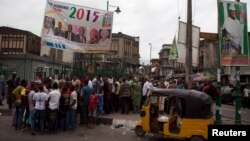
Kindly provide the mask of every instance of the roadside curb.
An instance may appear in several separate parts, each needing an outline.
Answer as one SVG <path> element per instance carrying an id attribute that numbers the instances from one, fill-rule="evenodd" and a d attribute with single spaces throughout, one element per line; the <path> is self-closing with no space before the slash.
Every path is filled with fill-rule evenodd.
<path id="1" fill-rule="evenodd" d="M 135 128 L 136 124 L 139 121 L 134 120 L 118 119 L 114 118 L 110 118 L 98 117 L 96 122 L 98 123 L 96 123 L 97 125 L 102 124 L 107 125 L 111 125 L 111 128 L 121 128 L 121 127 L 133 130 Z"/>
<path id="2" fill-rule="evenodd" d="M 116 127 L 120 127 L 120 126 L 124 127 L 128 129 L 135 129 L 136 123 L 139 121 L 131 120 L 117 119 L 113 119 L 112 126 Z"/>

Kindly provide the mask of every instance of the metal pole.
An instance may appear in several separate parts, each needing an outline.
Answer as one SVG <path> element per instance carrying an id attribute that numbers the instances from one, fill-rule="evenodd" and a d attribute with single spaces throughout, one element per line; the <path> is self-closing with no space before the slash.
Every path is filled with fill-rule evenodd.
<path id="1" fill-rule="evenodd" d="M 54 63 L 55 59 L 53 54 L 53 59 L 52 57 L 53 61 L 52 64 L 53 62 L 52 67 L 52 76 L 54 76 L 54 71 L 55 71 L 54 67 Z"/>
<path id="2" fill-rule="evenodd" d="M 206 51 L 203 50 L 203 72 L 206 73 L 205 66 L 206 68 L 205 63 L 206 62 L 205 57 L 206 57 L 205 54 Z"/>
<path id="3" fill-rule="evenodd" d="M 241 124 L 241 111 L 240 113 L 241 105 L 241 93 L 240 78 L 240 67 L 238 66 L 236 66 L 236 90 L 235 105 L 235 124 Z M 235 0 L 238 2 L 240 2 L 240 0 Z"/>
<path id="4" fill-rule="evenodd" d="M 221 41 L 220 39 L 222 38 L 220 32 L 220 27 L 219 23 L 218 24 L 218 29 L 219 37 L 218 35 L 219 39 L 218 37 L 219 43 L 219 47 L 217 49 L 217 89 L 219 90 L 219 94 L 216 95 L 216 117 L 215 122 L 216 124 L 220 124 L 222 123 L 221 116 L 221 100 L 222 102 L 221 93 L 221 72 L 220 57 Z M 217 0 L 217 6 L 218 4 L 220 0 Z M 218 16 L 218 22 L 219 22 L 220 18 L 219 20 L 219 14 Z M 219 10 L 219 5 L 218 7 L 218 12 Z"/>
<path id="5" fill-rule="evenodd" d="M 152 43 L 150 43 L 150 63 L 151 61 L 152 49 Z"/>
<path id="6" fill-rule="evenodd" d="M 152 43 L 148 43 L 150 46 L 150 57 L 149 64 L 151 64 L 151 57 L 152 47 Z"/>
<path id="7" fill-rule="evenodd" d="M 188 85 L 188 89 L 190 89 L 192 86 L 192 82 L 191 78 L 192 72 L 192 0 L 188 0 L 188 5 L 187 10 L 188 8 L 187 17 L 187 31 L 186 42 L 187 46 L 186 55 L 186 81 Z"/>
<path id="8" fill-rule="evenodd" d="M 26 78 L 26 65 L 27 67 L 26 61 L 27 57 L 27 53 L 26 51 L 24 58 L 25 56 L 24 61 L 24 79 L 28 80 Z"/>
<path id="9" fill-rule="evenodd" d="M 236 88 L 235 103 L 235 124 L 241 124 L 241 111 L 240 113 L 241 105 L 241 93 L 240 78 L 240 67 L 238 66 L 236 66 Z"/>
<path id="10" fill-rule="evenodd" d="M 109 1 L 107 1 L 107 12 L 109 9 Z"/>
<path id="11" fill-rule="evenodd" d="M 92 68 L 93 65 L 93 54 L 91 52 L 90 57 L 90 64 Z M 94 74 L 90 73 L 91 78 L 92 78 Z"/>

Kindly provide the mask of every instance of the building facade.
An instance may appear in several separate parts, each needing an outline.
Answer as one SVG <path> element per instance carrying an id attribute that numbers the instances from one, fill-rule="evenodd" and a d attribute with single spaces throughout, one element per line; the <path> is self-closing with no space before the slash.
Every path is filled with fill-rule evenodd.
<path id="1" fill-rule="evenodd" d="M 139 50 L 139 42 L 140 38 L 127 35 L 120 32 L 112 34 L 112 44 L 111 49 L 107 58 L 107 60 L 116 64 L 117 64 L 118 68 L 116 69 L 120 69 L 122 73 L 127 74 L 138 74 L 139 66 L 139 61 L 140 57 Z"/>
<path id="2" fill-rule="evenodd" d="M 218 34 L 214 33 L 207 33 L 201 32 L 200 35 L 200 41 L 199 52 L 198 57 L 199 55 L 198 65 L 197 67 L 193 67 L 193 73 L 206 73 L 212 75 L 216 77 L 217 70 L 218 66 L 218 56 L 219 54 L 218 49 L 219 47 Z M 249 65 L 244 67 L 240 67 L 240 78 L 241 84 L 246 84 L 250 83 L 250 69 Z M 221 80 L 223 85 L 228 85 L 230 82 L 229 78 L 232 73 L 233 72 L 231 67 L 225 66 L 221 66 L 222 73 L 220 74 L 222 75 Z M 176 74 L 185 73 L 185 69 L 184 64 L 180 64 L 175 61 L 174 66 L 173 64 L 174 74 Z M 250 32 L 249 34 L 249 43 L 250 41 Z"/>
<path id="3" fill-rule="evenodd" d="M 6 75 L 7 79 L 12 72 L 16 72 L 21 79 L 25 79 L 29 81 L 35 79 L 38 75 L 47 76 L 53 76 L 57 77 L 62 76 L 69 75 L 71 70 L 71 64 L 63 62 L 54 57 L 50 57 L 46 55 L 40 56 L 41 52 L 41 38 L 33 33 L 23 30 L 13 28 L 9 27 L 0 27 L 0 72 Z"/>
<path id="4" fill-rule="evenodd" d="M 140 59 L 139 50 L 139 37 L 135 37 L 124 34 L 120 32 L 118 33 L 113 33 L 112 36 L 112 40 L 111 47 L 109 51 L 104 53 L 97 53 L 93 54 L 87 53 L 76 53 L 74 57 L 74 72 L 77 74 L 83 73 L 84 74 L 88 74 L 88 66 L 93 65 L 94 69 L 93 73 L 97 74 L 110 75 L 116 75 L 121 76 L 129 74 L 137 74 L 139 71 L 139 57 Z"/>
<path id="5" fill-rule="evenodd" d="M 163 77 L 167 77 L 173 69 L 173 61 L 171 60 L 169 60 L 169 56 L 171 48 L 172 48 L 172 44 L 164 44 L 163 43 L 162 48 L 159 53 L 160 63 L 160 73 L 159 75 Z"/>
<path id="6" fill-rule="evenodd" d="M 68 63 L 73 64 L 73 62 L 74 52 L 70 51 L 64 51 L 59 49 L 51 48 L 47 47 L 42 44 L 41 43 L 40 55 L 42 56 L 46 56 L 55 60 L 58 60 L 59 61 Z"/>
<path id="7" fill-rule="evenodd" d="M 161 63 L 160 59 L 151 59 L 150 64 L 151 64 L 150 69 L 150 73 L 149 74 L 150 78 L 154 78 L 158 79 L 160 76 L 161 78 L 160 73 L 160 67 L 161 69 L 160 64 Z"/>

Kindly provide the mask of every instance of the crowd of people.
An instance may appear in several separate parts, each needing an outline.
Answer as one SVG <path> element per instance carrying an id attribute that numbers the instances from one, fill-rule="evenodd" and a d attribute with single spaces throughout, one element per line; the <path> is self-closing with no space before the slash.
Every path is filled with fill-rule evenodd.
<path id="1" fill-rule="evenodd" d="M 122 78 L 98 75 L 94 77 L 68 77 L 64 79 L 56 80 L 52 78 L 46 78 L 38 77 L 35 81 L 28 82 L 25 80 L 20 80 L 14 72 L 11 78 L 7 82 L 8 87 L 7 96 L 7 102 L 9 106 L 9 109 L 13 109 L 13 127 L 15 127 L 16 131 L 21 131 L 25 128 L 30 129 L 31 134 L 35 135 L 38 128 L 42 134 L 48 129 L 49 133 L 56 133 L 59 131 L 75 130 L 79 124 L 93 129 L 96 124 L 96 120 L 100 116 L 107 115 L 115 112 L 119 112 L 122 114 L 139 113 L 142 105 L 149 95 L 150 88 L 159 87 L 169 89 L 186 89 L 186 85 L 183 79 L 171 79 L 163 81 L 159 80 L 154 80 L 147 78 L 140 78 L 131 76 Z M 213 81 L 200 81 L 198 82 L 194 82 L 192 89 L 204 92 L 211 96 L 214 99 L 219 92 L 213 83 Z"/>
<path id="2" fill-rule="evenodd" d="M 9 109 L 13 109 L 13 126 L 17 132 L 21 131 L 25 128 L 30 129 L 31 134 L 35 136 L 37 128 L 42 134 L 48 129 L 49 133 L 56 133 L 59 131 L 75 130 L 78 124 L 91 128 L 95 127 L 96 120 L 98 116 L 101 116 L 116 112 L 121 112 L 121 114 L 129 114 L 130 112 L 139 113 L 141 105 L 141 100 L 142 84 L 138 81 L 139 79 L 131 77 L 126 78 L 122 78 L 102 76 L 99 75 L 92 78 L 88 77 L 84 77 L 78 78 L 74 77 L 57 80 L 51 78 L 44 78 L 40 77 L 36 80 L 29 82 L 25 80 L 20 80 L 14 72 L 6 84 L 8 85 L 7 102 L 9 106 Z"/>

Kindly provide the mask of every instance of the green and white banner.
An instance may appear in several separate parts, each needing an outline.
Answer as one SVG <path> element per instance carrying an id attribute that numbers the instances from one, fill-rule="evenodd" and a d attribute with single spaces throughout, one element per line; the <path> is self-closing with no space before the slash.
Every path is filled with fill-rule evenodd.
<path id="1" fill-rule="evenodd" d="M 249 46 L 248 39 L 247 18 L 247 8 L 246 3 L 227 1 L 221 1 L 218 3 L 219 11 L 219 34 L 221 59 L 220 61 L 222 66 L 245 66 L 249 65 Z"/>
<path id="2" fill-rule="evenodd" d="M 169 56 L 169 60 L 176 60 L 178 58 L 177 45 L 176 39 L 175 37 L 173 41 L 172 48 L 170 50 Z"/>

